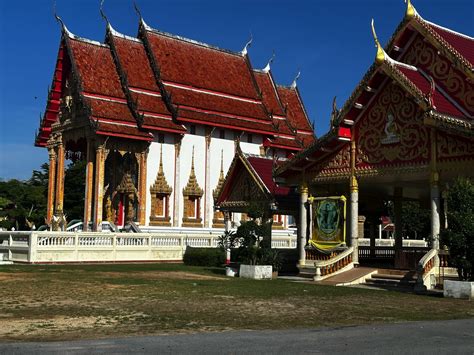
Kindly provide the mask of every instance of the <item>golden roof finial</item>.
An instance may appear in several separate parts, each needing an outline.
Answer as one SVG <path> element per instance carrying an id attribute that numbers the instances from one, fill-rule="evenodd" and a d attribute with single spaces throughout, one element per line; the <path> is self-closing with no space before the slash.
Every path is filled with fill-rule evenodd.
<path id="1" fill-rule="evenodd" d="M 412 4 L 410 0 L 405 0 L 405 2 L 407 5 L 405 16 L 405 18 L 410 19 L 412 19 L 416 14 L 417 13 L 416 10 Z"/>
<path id="2" fill-rule="evenodd" d="M 192 160 L 191 171 L 191 175 L 195 175 L 194 168 L 194 146 L 193 144 L 192 151 Z"/>
<path id="3" fill-rule="evenodd" d="M 371 24 L 372 32 L 377 50 L 376 57 L 376 63 L 379 65 L 383 64 L 383 63 L 385 59 L 385 52 L 380 43 L 376 34 L 374 24 L 374 19 L 372 19 Z"/>
<path id="4" fill-rule="evenodd" d="M 160 158 L 159 169 L 159 173 L 163 173 L 163 169 L 162 156 L 162 143 L 160 146 Z"/>

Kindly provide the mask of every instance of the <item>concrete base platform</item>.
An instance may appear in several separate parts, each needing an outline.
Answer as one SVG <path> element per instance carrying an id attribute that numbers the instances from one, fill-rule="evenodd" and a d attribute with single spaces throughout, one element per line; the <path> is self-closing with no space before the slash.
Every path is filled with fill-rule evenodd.
<path id="1" fill-rule="evenodd" d="M 371 277 L 371 275 L 377 273 L 378 269 L 374 268 L 362 267 L 358 267 L 350 270 L 328 278 L 324 280 L 315 282 L 315 283 L 325 285 L 342 286 L 346 286 L 364 283 L 366 279 Z"/>

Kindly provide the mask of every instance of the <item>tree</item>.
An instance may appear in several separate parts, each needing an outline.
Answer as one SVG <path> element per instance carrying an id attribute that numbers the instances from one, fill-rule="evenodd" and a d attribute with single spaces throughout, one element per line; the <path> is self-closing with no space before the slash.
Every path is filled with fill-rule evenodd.
<path id="1" fill-rule="evenodd" d="M 84 203 L 85 179 L 86 161 L 78 161 L 70 163 L 67 168 L 65 175 L 64 192 L 64 211 L 67 216 L 68 221 L 75 219 L 83 219 L 84 215 Z"/>
<path id="2" fill-rule="evenodd" d="M 450 261 L 453 266 L 457 268 L 460 280 L 469 280 L 474 281 L 474 184 L 472 180 L 467 178 L 458 178 L 453 185 L 449 188 L 447 213 L 448 215 L 448 228 L 441 232 L 441 241 L 449 248 L 450 256 Z"/>

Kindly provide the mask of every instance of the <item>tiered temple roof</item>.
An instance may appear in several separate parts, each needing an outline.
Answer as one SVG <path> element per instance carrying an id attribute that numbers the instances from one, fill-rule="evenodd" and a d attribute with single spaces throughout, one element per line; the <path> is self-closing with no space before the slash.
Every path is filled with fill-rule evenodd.
<path id="1" fill-rule="evenodd" d="M 423 123 L 454 134 L 470 138 L 474 137 L 474 102 L 471 98 L 474 91 L 474 38 L 440 26 L 425 20 L 417 12 L 409 0 L 406 14 L 385 48 L 381 47 L 373 27 L 373 32 L 377 50 L 375 61 L 369 69 L 341 109 L 334 108 L 331 120 L 331 130 L 306 149 L 298 153 L 290 160 L 282 164 L 276 171 L 276 175 L 283 177 L 291 175 L 291 170 L 298 171 L 311 168 L 341 149 L 351 139 L 352 129 L 372 105 L 375 99 L 388 83 L 393 82 L 402 87 L 407 96 L 417 103 L 423 113 Z"/>
<path id="2" fill-rule="evenodd" d="M 61 105 L 65 105 L 65 96 L 74 97 L 74 103 L 83 110 L 81 114 L 97 134 L 116 136 L 138 140 L 153 140 L 153 132 L 186 133 L 185 122 L 261 134 L 265 137 L 265 146 L 297 151 L 314 142 L 314 132 L 304 109 L 297 87 L 276 87 L 269 66 L 263 71 L 253 70 L 247 52 L 232 52 L 153 29 L 140 19 L 138 39 L 117 33 L 108 22 L 105 43 L 100 43 L 75 36 L 63 25 L 62 37 L 55 74 L 46 109 L 35 144 L 39 146 L 45 146 L 51 132 L 51 125 L 57 121 Z"/>

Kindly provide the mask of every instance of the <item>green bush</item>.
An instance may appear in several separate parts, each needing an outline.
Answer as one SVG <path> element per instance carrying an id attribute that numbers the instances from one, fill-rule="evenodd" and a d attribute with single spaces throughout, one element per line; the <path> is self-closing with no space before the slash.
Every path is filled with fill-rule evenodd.
<path id="1" fill-rule="evenodd" d="M 208 267 L 222 266 L 225 262 L 225 253 L 222 249 L 218 248 L 194 248 L 188 246 L 185 253 L 183 257 L 183 261 L 185 265 L 200 266 L 210 266 Z"/>
<path id="2" fill-rule="evenodd" d="M 448 228 L 441 232 L 442 242 L 448 246 L 452 265 L 457 268 L 460 279 L 474 281 L 474 185 L 474 181 L 466 178 L 458 178 L 450 188 L 448 195 Z"/>

